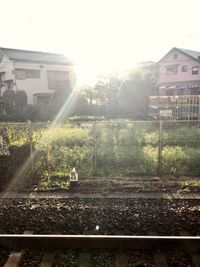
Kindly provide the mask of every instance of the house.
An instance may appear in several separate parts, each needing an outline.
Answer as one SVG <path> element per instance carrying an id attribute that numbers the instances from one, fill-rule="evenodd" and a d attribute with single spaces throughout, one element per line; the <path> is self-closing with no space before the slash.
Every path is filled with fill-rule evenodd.
<path id="1" fill-rule="evenodd" d="M 137 64 L 137 68 L 141 70 L 144 76 L 144 78 L 146 78 L 150 80 L 155 83 L 156 82 L 158 81 L 158 66 L 157 62 L 149 61 L 144 61 L 146 62 L 141 62 Z"/>
<path id="2" fill-rule="evenodd" d="M 5 48 L 0 48 L 0 97 L 5 90 L 22 90 L 26 92 L 28 99 L 28 104 L 48 103 L 52 94 L 53 94 L 56 89 L 66 89 L 71 91 L 75 85 L 75 80 L 74 67 L 72 62 L 62 54 L 49 53 L 43 52 L 32 51 L 15 49 Z"/>
<path id="3" fill-rule="evenodd" d="M 158 92 L 157 96 L 151 96 L 149 99 L 150 116 L 156 118 L 162 117 L 169 119 L 187 119 L 187 120 L 200 118 L 200 52 L 178 48 L 173 47 L 158 63 Z"/>
<path id="4" fill-rule="evenodd" d="M 156 85 L 158 84 L 158 64 L 157 62 L 149 61 L 144 61 L 146 62 L 141 62 L 137 64 L 137 68 L 141 70 L 144 78 L 149 80 L 151 82 L 152 86 L 152 90 L 151 94 L 153 95 L 157 95 L 158 93 L 158 89 Z"/>
<path id="5" fill-rule="evenodd" d="M 189 50 L 177 48 L 173 48 L 158 62 L 159 74 L 159 95 L 196 95 L 200 94 L 200 52 Z"/>

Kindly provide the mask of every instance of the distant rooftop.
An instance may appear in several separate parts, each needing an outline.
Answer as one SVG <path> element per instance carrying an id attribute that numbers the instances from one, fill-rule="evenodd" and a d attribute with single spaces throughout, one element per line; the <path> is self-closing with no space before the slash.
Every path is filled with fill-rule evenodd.
<path id="1" fill-rule="evenodd" d="M 200 60 L 200 52 L 198 51 L 191 50 L 179 48 L 177 48 L 178 50 L 190 56 L 191 57 L 192 57 L 197 60 Z"/>
<path id="2" fill-rule="evenodd" d="M 159 61 L 160 62 L 167 57 L 170 53 L 174 52 L 178 52 L 176 51 L 183 53 L 193 59 L 196 59 L 194 60 L 200 61 L 200 51 L 197 51 L 186 49 L 181 48 L 173 47 L 169 52 L 162 57 Z"/>
<path id="3" fill-rule="evenodd" d="M 143 68 L 152 67 L 156 66 L 157 63 L 152 61 L 145 61 L 143 62 L 139 62 L 137 65 L 137 67 Z"/>
<path id="4" fill-rule="evenodd" d="M 73 64 L 73 62 L 62 54 L 51 53 L 35 51 L 25 50 L 16 49 L 6 48 L 1 47 L 0 49 L 6 57 L 7 56 L 10 60 L 23 61 L 47 63 L 60 64 L 74 65 Z"/>

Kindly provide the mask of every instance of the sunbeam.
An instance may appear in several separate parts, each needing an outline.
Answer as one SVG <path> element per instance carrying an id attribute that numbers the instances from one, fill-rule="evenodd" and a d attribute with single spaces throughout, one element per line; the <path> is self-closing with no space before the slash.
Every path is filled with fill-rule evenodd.
<path id="1" fill-rule="evenodd" d="M 45 141 L 49 146 L 50 144 L 48 137 L 49 133 L 54 126 L 62 122 L 64 116 L 67 117 L 70 113 L 76 101 L 78 94 L 78 89 L 75 87 L 69 96 L 60 109 L 58 113 L 55 118 L 38 141 L 38 145 L 42 144 Z M 16 189 L 19 184 L 23 184 L 29 178 L 32 173 L 31 168 L 33 162 L 38 154 L 39 150 L 35 149 L 32 155 L 30 155 L 24 163 L 12 178 L 10 182 L 7 186 L 4 194 L 3 197 L 6 198 L 7 193 L 11 191 Z"/>

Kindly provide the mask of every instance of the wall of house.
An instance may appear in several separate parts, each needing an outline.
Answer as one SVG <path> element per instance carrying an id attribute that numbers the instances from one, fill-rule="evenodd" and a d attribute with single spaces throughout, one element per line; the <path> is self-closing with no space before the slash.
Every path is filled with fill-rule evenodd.
<path id="1" fill-rule="evenodd" d="M 5 73 L 1 75 L 2 79 L 3 87 L 2 85 L 1 92 L 1 96 L 6 89 L 6 86 L 5 81 L 8 80 L 13 80 L 14 82 L 14 74 L 13 70 L 14 68 L 13 63 L 14 65 L 13 61 L 9 60 L 7 57 L 3 56 L 0 63 L 0 71 L 1 73 L 5 72 Z M 13 89 L 15 90 L 15 85 Z"/>
<path id="2" fill-rule="evenodd" d="M 74 73 L 73 66 L 62 65 L 50 64 L 35 63 L 21 62 L 15 62 L 15 69 L 29 69 L 40 70 L 40 78 L 36 79 L 37 78 L 16 79 L 16 90 L 24 90 L 26 93 L 28 97 L 28 104 L 35 104 L 34 101 L 34 94 L 48 93 L 53 94 L 54 90 L 48 88 L 48 71 L 68 71 L 69 73 L 69 78 L 70 88 L 73 89 L 75 85 L 75 77 Z"/>
<path id="3" fill-rule="evenodd" d="M 159 84 L 169 83 L 174 82 L 193 81 L 197 81 L 200 80 L 200 63 L 197 62 L 199 61 L 194 60 L 190 57 L 182 53 L 178 52 L 174 52 L 172 51 L 169 55 L 159 62 Z M 172 75 L 168 75 L 165 73 L 167 73 L 166 69 L 168 66 L 172 66 L 173 65 L 177 65 L 178 69 L 177 74 Z M 192 72 L 192 67 L 193 67 L 198 65 L 199 69 L 199 73 L 193 75 Z M 188 67 L 188 71 L 186 72 L 182 72 L 182 66 L 184 66 L 185 65 L 189 66 Z M 177 53 L 178 57 L 177 59 L 173 59 L 173 53 Z"/>

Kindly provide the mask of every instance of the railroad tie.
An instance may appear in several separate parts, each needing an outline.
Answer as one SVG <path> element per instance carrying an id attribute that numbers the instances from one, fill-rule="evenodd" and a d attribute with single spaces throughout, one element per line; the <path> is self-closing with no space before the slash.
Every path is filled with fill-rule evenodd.
<path id="1" fill-rule="evenodd" d="M 123 252 L 119 251 L 119 252 L 115 254 L 115 267 L 126 267 L 128 266 L 128 262 L 127 255 Z M 124 232 L 120 230 L 119 230 L 115 233 L 120 236 L 124 236 Z"/>
<path id="2" fill-rule="evenodd" d="M 15 251 L 11 252 L 11 255 L 10 253 L 9 257 L 4 265 L 4 267 L 16 267 L 20 266 L 21 261 L 25 252 L 25 250 L 20 250 L 22 251 Z M 34 233 L 31 231 L 25 231 L 23 234 L 25 235 L 32 234 Z"/>
<path id="3" fill-rule="evenodd" d="M 79 253 L 78 262 L 78 267 L 90 267 L 90 253 L 86 252 L 81 252 Z"/>
<path id="4" fill-rule="evenodd" d="M 54 262 L 55 257 L 55 253 L 53 252 L 46 252 L 43 256 L 40 264 L 39 267 L 52 267 Z"/>
<path id="5" fill-rule="evenodd" d="M 165 256 L 161 251 L 157 250 L 154 254 L 154 259 L 156 266 L 157 267 L 168 267 L 168 264 Z"/>
<path id="6" fill-rule="evenodd" d="M 4 267 L 18 267 L 20 264 L 23 256 L 25 252 L 26 251 L 22 250 L 18 252 L 15 251 L 11 252 L 11 253 L 7 261 L 4 265 Z"/>
<path id="7" fill-rule="evenodd" d="M 166 258 L 164 254 L 164 253 L 159 250 L 155 250 L 157 251 L 153 254 L 155 265 L 156 263 L 156 267 L 168 267 L 167 259 Z M 148 235 L 151 236 L 156 236 L 158 235 L 157 232 L 153 231 L 148 231 Z"/>
<path id="8" fill-rule="evenodd" d="M 190 255 L 191 258 L 194 265 L 194 267 L 200 267 L 200 254 L 198 253 L 191 252 Z M 181 232 L 180 230 L 180 235 L 183 236 L 191 236 L 190 232 L 186 230 L 182 230 Z M 188 246 L 190 245 L 188 244 L 187 244 Z"/>
<path id="9" fill-rule="evenodd" d="M 127 267 L 128 265 L 127 255 L 125 253 L 121 252 L 120 252 L 116 254 L 115 257 L 115 267 Z"/>

